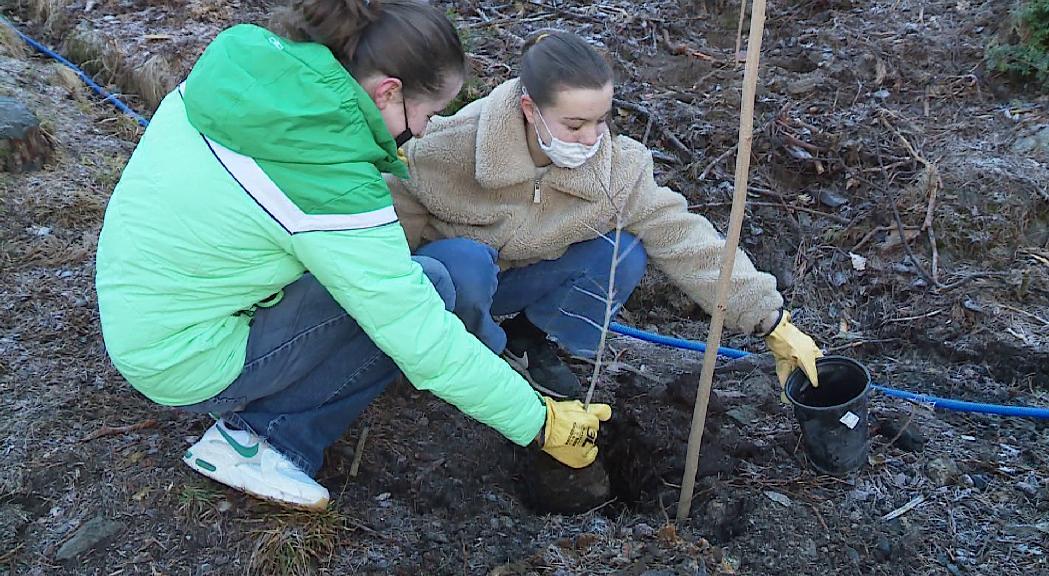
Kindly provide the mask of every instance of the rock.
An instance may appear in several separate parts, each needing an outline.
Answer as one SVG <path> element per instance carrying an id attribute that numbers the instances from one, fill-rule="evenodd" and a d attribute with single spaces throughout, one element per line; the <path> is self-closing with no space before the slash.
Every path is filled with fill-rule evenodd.
<path id="1" fill-rule="evenodd" d="M 650 538 L 655 535 L 656 531 L 653 527 L 643 522 L 636 525 L 633 530 L 634 536 L 638 538 Z"/>
<path id="2" fill-rule="evenodd" d="M 124 531 L 125 525 L 119 521 L 111 520 L 99 516 L 82 525 L 59 549 L 55 558 L 60 561 L 69 561 L 101 545 L 111 538 Z"/>
<path id="3" fill-rule="evenodd" d="M 815 91 L 821 82 L 822 79 L 818 76 L 814 75 L 806 75 L 808 76 L 803 76 L 797 80 L 792 82 L 787 85 L 787 93 L 793 96 L 801 96 Z"/>
<path id="4" fill-rule="evenodd" d="M 1026 495 L 1031 498 L 1037 498 L 1038 494 L 1038 486 L 1030 482 L 1025 481 L 1021 481 L 1016 483 L 1016 488 L 1020 491 Z"/>
<path id="5" fill-rule="evenodd" d="M 952 483 L 959 475 L 960 471 L 956 463 L 951 459 L 944 457 L 940 457 L 929 461 L 925 467 L 925 475 L 932 483 L 938 487 L 946 486 Z"/>
<path id="6" fill-rule="evenodd" d="M 15 504 L 5 504 L 0 506 L 0 542 L 16 542 L 19 530 L 29 522 L 29 516 L 23 508 Z M 6 553 L 6 545 L 0 545 L 0 549 L 3 549 Z"/>
<path id="7" fill-rule="evenodd" d="M 726 415 L 740 425 L 745 426 L 749 425 L 758 419 L 758 411 L 752 406 L 748 405 L 744 405 L 726 411 Z"/>
<path id="8" fill-rule="evenodd" d="M 986 476 L 979 474 L 973 474 L 969 476 L 972 478 L 973 487 L 978 490 L 984 490 L 987 486 L 988 482 Z"/>
<path id="9" fill-rule="evenodd" d="M 833 209 L 838 208 L 848 203 L 848 199 L 831 190 L 823 189 L 819 193 L 818 198 L 819 202 L 824 205 Z"/>
<path id="10" fill-rule="evenodd" d="M 1012 151 L 1018 154 L 1026 155 L 1031 154 L 1039 150 L 1049 151 L 1049 125 L 1038 128 L 1028 135 L 1023 136 L 1014 141 L 1012 147 Z"/>
<path id="11" fill-rule="evenodd" d="M 880 562 L 886 562 L 892 559 L 892 543 L 884 536 L 880 536 L 877 541 L 874 551 L 874 557 Z"/>
<path id="12" fill-rule="evenodd" d="M 40 129 L 39 122 L 33 113 L 22 103 L 11 98 L 0 97 L 0 172 L 21 173 L 39 169 L 50 156 L 53 150 L 50 141 Z"/>
<path id="13" fill-rule="evenodd" d="M 861 561 L 861 557 L 858 551 L 851 547 L 845 547 L 846 555 L 850 563 L 854 565 L 859 565 Z"/>

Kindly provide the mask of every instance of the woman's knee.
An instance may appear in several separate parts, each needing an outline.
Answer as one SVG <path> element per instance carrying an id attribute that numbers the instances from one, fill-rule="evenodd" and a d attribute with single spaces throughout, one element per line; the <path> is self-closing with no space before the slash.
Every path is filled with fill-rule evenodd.
<path id="1" fill-rule="evenodd" d="M 488 245 L 466 238 L 453 238 L 433 242 L 422 247 L 417 253 L 421 256 L 432 258 L 444 265 L 455 288 L 457 302 L 461 305 L 470 301 L 490 299 L 494 293 L 497 285 L 499 269 L 497 264 L 498 252 Z"/>
<path id="2" fill-rule="evenodd" d="M 450 311 L 454 309 L 456 301 L 456 289 L 449 272 L 443 263 L 431 257 L 417 255 L 412 257 L 422 268 L 425 275 L 433 285 L 439 295 L 445 304 L 445 308 Z"/>
<path id="3" fill-rule="evenodd" d="M 616 271 L 617 285 L 630 287 L 631 289 L 636 286 L 644 275 L 647 267 L 648 258 L 642 242 L 635 235 L 625 232 L 620 232 L 618 258 Z"/>

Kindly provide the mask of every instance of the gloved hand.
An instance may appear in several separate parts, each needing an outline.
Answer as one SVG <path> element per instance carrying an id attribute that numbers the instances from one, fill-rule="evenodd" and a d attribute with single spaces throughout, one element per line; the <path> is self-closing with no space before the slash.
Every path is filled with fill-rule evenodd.
<path id="1" fill-rule="evenodd" d="M 544 396 L 547 412 L 546 422 L 538 438 L 541 449 L 562 463 L 573 468 L 584 468 L 593 463 L 599 451 L 596 443 L 600 422 L 609 420 L 612 414 L 611 407 L 606 404 L 590 404 L 589 409 L 585 411 L 583 403 L 577 400 L 559 401 Z"/>
<path id="2" fill-rule="evenodd" d="M 800 366 L 814 387 L 819 385 L 815 360 L 823 355 L 821 351 L 812 338 L 802 332 L 791 323 L 791 314 L 787 311 L 783 311 L 780 319 L 773 330 L 766 337 L 766 343 L 775 358 L 777 375 L 780 382 L 784 386 L 790 374 Z"/>

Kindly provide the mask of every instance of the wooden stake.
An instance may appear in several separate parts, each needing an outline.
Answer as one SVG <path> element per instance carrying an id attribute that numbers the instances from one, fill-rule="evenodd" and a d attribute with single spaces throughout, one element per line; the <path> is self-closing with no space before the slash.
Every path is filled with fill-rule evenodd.
<path id="1" fill-rule="evenodd" d="M 725 304 L 730 285 L 745 210 L 753 132 L 753 115 L 766 4 L 766 0 L 753 0 L 753 4 L 745 70 L 735 178 L 735 187 L 729 228 L 723 253 L 719 280 L 716 296 L 716 306 L 713 312 L 695 405 L 688 443 L 685 472 L 675 520 L 680 524 L 689 516 L 699 462 L 699 455 L 714 371 L 726 310 Z"/>

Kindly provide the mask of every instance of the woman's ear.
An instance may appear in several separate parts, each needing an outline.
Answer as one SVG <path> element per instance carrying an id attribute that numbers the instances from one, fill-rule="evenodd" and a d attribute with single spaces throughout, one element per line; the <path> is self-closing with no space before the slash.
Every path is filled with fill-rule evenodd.
<path id="1" fill-rule="evenodd" d="M 393 77 L 385 76 L 387 77 L 378 77 L 364 84 L 365 89 L 369 94 L 376 105 L 380 110 L 384 110 L 388 106 L 392 104 L 400 104 L 403 97 L 401 80 Z"/>
<path id="2" fill-rule="evenodd" d="M 535 106 L 534 102 L 528 94 L 522 94 L 520 102 L 522 113 L 529 123 L 534 124 L 535 122 L 534 116 L 535 110 Z"/>

